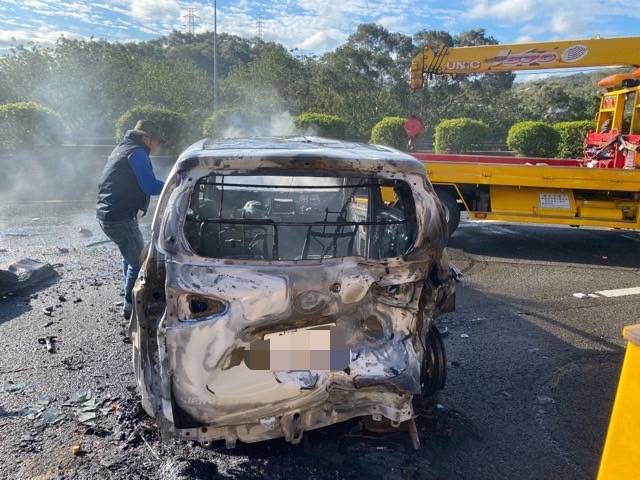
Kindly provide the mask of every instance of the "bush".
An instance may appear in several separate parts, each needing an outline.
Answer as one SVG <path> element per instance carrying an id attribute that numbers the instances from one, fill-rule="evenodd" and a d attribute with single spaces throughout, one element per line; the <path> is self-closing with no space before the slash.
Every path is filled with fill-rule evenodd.
<path id="1" fill-rule="evenodd" d="M 370 143 L 388 146 L 400 150 L 405 150 L 408 140 L 408 136 L 404 128 L 404 125 L 407 119 L 400 117 L 385 117 L 372 128 L 371 133 Z"/>
<path id="2" fill-rule="evenodd" d="M 525 121 L 513 125 L 510 129 L 507 138 L 507 146 L 518 156 L 530 157 L 551 158 L 556 156 L 560 142 L 560 134 L 552 127 L 544 122 L 534 121 Z"/>
<path id="3" fill-rule="evenodd" d="M 441 121 L 436 127 L 435 132 L 435 140 L 434 149 L 436 153 L 467 153 L 477 150 L 481 143 L 487 138 L 488 132 L 488 127 L 484 122 L 467 118 L 458 118 Z"/>
<path id="4" fill-rule="evenodd" d="M 288 118 L 274 117 L 257 113 L 234 109 L 235 110 L 219 110 L 208 117 L 205 121 L 203 127 L 203 135 L 214 140 L 218 139 L 265 135 L 283 135 L 289 133 L 291 126 Z"/>
<path id="5" fill-rule="evenodd" d="M 188 145 L 189 140 L 186 115 L 161 107 L 151 106 L 135 107 L 127 111 L 116 120 L 115 125 L 116 142 L 120 142 L 124 134 L 129 130 L 134 128 L 138 120 L 152 120 L 159 124 L 161 135 L 165 138 L 166 142 L 162 147 L 163 153 L 173 154 L 177 154 Z"/>
<path id="6" fill-rule="evenodd" d="M 203 106 L 201 106 L 196 108 L 189 110 L 187 114 L 187 131 L 186 135 L 188 139 L 188 143 L 190 144 L 207 136 L 203 134 L 203 126 L 207 119 L 211 114 L 210 108 Z"/>
<path id="7" fill-rule="evenodd" d="M 557 123 L 552 127 L 560 134 L 560 139 L 559 148 L 557 154 L 557 158 L 582 158 L 584 155 L 583 149 L 585 138 L 588 132 L 596 130 L 596 125 L 594 121 L 586 120 L 581 121 L 570 121 Z"/>
<path id="8" fill-rule="evenodd" d="M 65 134 L 65 127 L 59 114 L 48 108 L 32 102 L 11 103 L 0 106 L 0 151 L 7 152 L 16 152 L 20 150 L 32 150 L 39 147 L 61 145 Z"/>
<path id="9" fill-rule="evenodd" d="M 297 129 L 301 130 L 306 134 L 339 139 L 346 139 L 346 124 L 345 120 L 338 116 L 320 113 L 312 113 L 310 112 L 301 114 L 293 119 L 293 124 Z"/>

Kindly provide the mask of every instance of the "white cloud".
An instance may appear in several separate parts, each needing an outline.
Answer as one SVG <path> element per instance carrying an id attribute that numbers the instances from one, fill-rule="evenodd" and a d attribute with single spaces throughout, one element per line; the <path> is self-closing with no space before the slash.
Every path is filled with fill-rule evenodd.
<path id="1" fill-rule="evenodd" d="M 640 0 L 565 0 L 561 2 L 554 0 L 468 0 L 469 7 L 463 17 L 469 20 L 484 19 L 490 20 L 495 19 L 500 21 L 499 28 L 516 33 L 517 41 L 539 39 L 542 35 L 547 41 L 549 36 L 561 39 L 590 37 L 597 33 L 609 37 L 626 35 L 618 30 L 612 31 L 618 23 L 616 19 L 627 20 L 640 17 Z M 523 28 L 528 28 L 529 32 L 523 32 Z M 514 40 L 506 39 L 509 43 Z"/>
<path id="2" fill-rule="evenodd" d="M 380 25 L 388 30 L 392 31 L 396 31 L 400 29 L 405 25 L 406 21 L 405 16 L 383 16 L 378 19 L 376 23 Z"/>
<path id="3" fill-rule="evenodd" d="M 6 50 L 17 44 L 27 44 L 31 42 L 44 46 L 53 46 L 62 34 L 67 38 L 72 39 L 83 38 L 72 32 L 56 30 L 50 30 L 44 27 L 39 29 L 33 29 L 6 31 L 0 29 L 0 51 Z"/>
<path id="4" fill-rule="evenodd" d="M 50 5 L 45 2 L 38 1 L 34 0 L 25 0 L 24 3 L 25 6 L 30 8 L 33 9 L 45 9 L 49 7 L 49 6 Z"/>
<path id="5" fill-rule="evenodd" d="M 502 43 L 574 38 L 587 38 L 599 33 L 604 37 L 637 35 L 636 19 L 640 18 L 640 0 L 491 0 L 464 0 L 460 2 L 437 0 L 321 0 L 218 0 L 218 31 L 246 38 L 256 37 L 260 31 L 264 40 L 277 42 L 290 49 L 297 48 L 307 53 L 321 54 L 340 45 L 363 23 L 377 23 L 390 31 L 410 35 L 422 30 L 447 30 L 454 35 L 466 30 L 485 27 L 487 35 L 494 36 Z M 114 41 L 144 40 L 169 34 L 172 30 L 187 31 L 188 23 L 186 16 L 189 8 L 195 8 L 195 32 L 213 31 L 213 2 L 209 0 L 98 0 L 92 3 L 81 0 L 5 0 L 0 3 L 0 37 L 50 43 L 49 36 L 57 37 L 68 30 L 87 39 L 92 35 Z M 47 35 L 38 27 L 46 24 Z"/>
<path id="6" fill-rule="evenodd" d="M 300 0 L 296 2 L 298 7 L 302 8 L 306 13 L 323 17 L 329 20 L 338 17 L 345 17 L 351 15 L 363 16 L 368 14 L 368 10 L 372 3 L 364 0 L 327 0 L 323 1 L 313 0 Z"/>
<path id="7" fill-rule="evenodd" d="M 467 13 L 467 17 L 474 19 L 491 17 L 511 19 L 515 21 L 519 21 L 531 19 L 536 12 L 536 7 L 541 3 L 534 0 L 501 0 L 497 2 L 489 2 L 486 0 L 479 0 Z"/>
<path id="8" fill-rule="evenodd" d="M 584 35 L 583 32 L 587 31 L 589 22 L 585 17 L 578 15 L 573 12 L 566 10 L 561 10 L 556 12 L 551 19 L 551 31 L 564 35 L 568 37 L 574 37 Z"/>
<path id="9" fill-rule="evenodd" d="M 130 13 L 133 18 L 143 21 L 171 21 L 180 13 L 180 6 L 178 2 L 174 0 L 154 0 L 153 2 L 148 0 L 133 0 L 130 2 Z"/>
<path id="10" fill-rule="evenodd" d="M 336 45 L 336 40 L 331 38 L 327 36 L 325 32 L 317 32 L 305 39 L 300 43 L 300 48 L 304 50 L 315 51 L 323 51 L 327 50 L 331 48 Z"/>

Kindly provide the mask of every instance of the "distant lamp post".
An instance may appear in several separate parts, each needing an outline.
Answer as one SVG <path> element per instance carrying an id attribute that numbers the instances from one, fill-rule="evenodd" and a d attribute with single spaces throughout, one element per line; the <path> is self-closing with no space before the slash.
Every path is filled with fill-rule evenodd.
<path id="1" fill-rule="evenodd" d="M 219 98 L 218 91 L 217 63 L 217 0 L 214 0 L 214 43 L 213 50 L 214 48 L 213 57 L 213 73 L 214 95 L 214 112 L 218 111 Z"/>

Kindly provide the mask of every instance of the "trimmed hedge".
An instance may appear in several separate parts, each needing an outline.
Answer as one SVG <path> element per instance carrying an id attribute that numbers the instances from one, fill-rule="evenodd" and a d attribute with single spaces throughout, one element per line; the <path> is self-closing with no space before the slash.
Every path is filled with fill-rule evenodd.
<path id="1" fill-rule="evenodd" d="M 120 142 L 127 131 L 134 128 L 138 120 L 152 120 L 158 123 L 161 135 L 168 141 L 162 147 L 162 153 L 176 154 L 183 150 L 189 143 L 189 138 L 186 115 L 161 107 L 148 105 L 130 109 L 118 118 L 115 123 L 115 129 L 116 141 Z"/>
<path id="2" fill-rule="evenodd" d="M 308 112 L 293 118 L 293 124 L 296 129 L 302 130 L 304 134 L 314 135 L 338 139 L 346 139 L 346 124 L 345 120 L 338 116 L 328 114 Z"/>
<path id="3" fill-rule="evenodd" d="M 560 134 L 560 139 L 559 148 L 557 154 L 557 158 L 583 158 L 584 154 L 584 141 L 586 136 L 589 131 L 595 131 L 596 127 L 595 121 L 587 120 L 581 121 L 570 121 L 557 123 L 552 127 Z"/>
<path id="4" fill-rule="evenodd" d="M 404 126 L 406 119 L 401 117 L 385 117 L 372 128 L 371 132 L 370 143 L 375 144 L 388 146 L 400 150 L 405 150 L 408 139 Z"/>
<path id="5" fill-rule="evenodd" d="M 435 132 L 435 140 L 434 149 L 436 153 L 466 153 L 478 150 L 481 143 L 485 141 L 488 135 L 488 127 L 484 122 L 468 118 L 458 118 L 441 121 L 436 127 Z"/>
<path id="6" fill-rule="evenodd" d="M 552 158 L 556 156 L 560 142 L 560 135 L 556 129 L 546 123 L 538 121 L 526 121 L 514 124 L 510 129 L 507 138 L 507 145 L 517 156 L 547 158 Z"/>
<path id="7" fill-rule="evenodd" d="M 33 102 L 21 102 L 9 104 L 0 105 L 0 151 L 10 153 L 22 150 L 32 150 L 44 146 L 56 146 L 62 144 L 66 131 L 64 124 L 59 114 L 48 108 Z"/>

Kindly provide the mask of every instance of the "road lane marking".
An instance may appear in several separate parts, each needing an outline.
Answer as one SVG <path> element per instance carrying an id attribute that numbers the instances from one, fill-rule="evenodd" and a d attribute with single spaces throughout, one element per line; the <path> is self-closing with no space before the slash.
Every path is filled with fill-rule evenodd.
<path id="1" fill-rule="evenodd" d="M 629 295 L 640 294 L 640 287 L 630 287 L 632 288 L 627 288 L 612 290 L 597 291 L 596 294 L 606 297 L 616 297 Z"/>
<path id="2" fill-rule="evenodd" d="M 618 297 L 640 294 L 640 287 L 629 287 L 631 288 L 626 288 L 611 290 L 607 290 L 599 291 L 592 293 L 588 294 L 582 293 L 574 293 L 573 296 L 580 298 L 592 298 L 609 297 L 607 298 Z"/>

